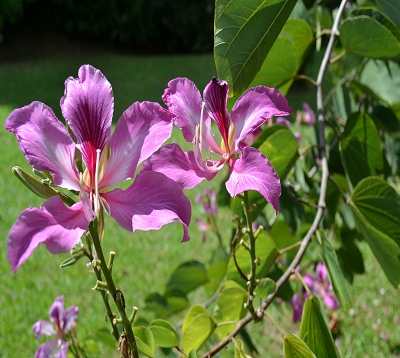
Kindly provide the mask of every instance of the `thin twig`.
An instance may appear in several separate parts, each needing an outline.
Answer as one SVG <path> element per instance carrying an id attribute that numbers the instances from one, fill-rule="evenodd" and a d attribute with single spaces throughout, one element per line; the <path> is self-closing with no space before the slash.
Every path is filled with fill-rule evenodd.
<path id="1" fill-rule="evenodd" d="M 311 227 L 303 239 L 298 252 L 288 268 L 278 280 L 276 283 L 276 290 L 266 298 L 259 310 L 260 312 L 264 312 L 268 307 L 276 296 L 280 289 L 287 281 L 301 260 L 310 242 L 313 235 L 316 231 L 323 216 L 325 205 L 325 201 L 329 172 L 325 148 L 326 144 L 325 140 L 324 125 L 323 100 L 322 95 L 322 82 L 329 60 L 338 31 L 339 23 L 345 7 L 347 0 L 342 0 L 341 4 L 338 10 L 336 18 L 332 28 L 331 36 L 317 77 L 317 99 L 318 117 L 320 140 L 320 154 L 322 170 L 321 187 L 318 205 L 319 207 Z M 236 323 L 234 330 L 224 339 L 217 344 L 210 350 L 201 357 L 206 358 L 211 357 L 225 347 L 241 330 L 245 326 L 253 320 L 250 314 L 245 317 Z"/>

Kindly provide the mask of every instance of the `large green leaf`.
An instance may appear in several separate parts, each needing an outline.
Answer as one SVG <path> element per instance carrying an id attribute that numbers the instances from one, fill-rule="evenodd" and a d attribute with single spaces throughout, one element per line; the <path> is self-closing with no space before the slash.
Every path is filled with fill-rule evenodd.
<path id="1" fill-rule="evenodd" d="M 347 290 L 346 283 L 343 275 L 341 271 L 335 251 L 328 240 L 324 231 L 321 229 L 319 230 L 321 239 L 320 247 L 321 255 L 326 266 L 328 270 L 331 281 L 334 291 L 340 302 L 344 308 L 348 308 L 351 302 L 349 294 Z"/>
<path id="2" fill-rule="evenodd" d="M 182 264 L 174 271 L 169 280 L 167 284 L 167 288 L 178 288 L 187 293 L 205 283 L 207 279 L 207 273 L 205 268 L 203 264 L 197 261 L 190 261 Z"/>
<path id="3" fill-rule="evenodd" d="M 245 91 L 259 70 L 298 0 L 216 0 L 215 21 L 214 56 L 218 77 L 227 81 L 230 86 L 230 97 L 238 95 Z"/>
<path id="4" fill-rule="evenodd" d="M 144 354 L 149 357 L 153 357 L 154 355 L 154 338 L 152 332 L 146 327 L 138 326 L 140 327 L 133 327 L 133 333 L 134 333 L 138 349 Z"/>
<path id="5" fill-rule="evenodd" d="M 289 172 L 299 156 L 298 149 L 298 142 L 293 134 L 290 129 L 282 129 L 277 131 L 267 138 L 267 139 L 264 143 L 260 145 L 259 149 L 270 161 L 281 180 L 283 180 Z"/>
<path id="6" fill-rule="evenodd" d="M 195 305 L 188 311 L 185 317 L 182 328 L 182 334 L 180 346 L 187 353 L 197 349 L 201 347 L 201 346 L 213 332 L 215 327 L 214 322 L 208 312 L 200 305 Z"/>
<path id="7" fill-rule="evenodd" d="M 376 0 L 377 3 L 385 14 L 389 17 L 396 26 L 400 29 L 400 9 L 398 0 Z"/>
<path id="8" fill-rule="evenodd" d="M 157 346 L 166 348 L 170 347 L 174 347 L 178 346 L 178 338 L 174 328 L 169 322 L 160 319 L 156 319 L 150 323 L 149 327 L 148 327 L 153 334 L 155 343 Z"/>
<path id="9" fill-rule="evenodd" d="M 285 25 L 281 33 L 272 48 L 260 70 L 251 84 L 251 86 L 264 85 L 277 88 L 285 95 L 288 90 L 303 62 L 309 48 L 313 40 L 313 35 L 311 27 L 305 20 L 299 19 L 289 19 Z"/>
<path id="10" fill-rule="evenodd" d="M 353 186 L 354 186 L 362 179 L 368 176 L 375 175 L 383 169 L 383 160 L 381 142 L 373 121 L 367 113 L 356 112 L 352 114 L 347 120 L 344 133 L 340 144 L 342 163 L 346 171 L 346 174 Z"/>
<path id="11" fill-rule="evenodd" d="M 400 44 L 394 35 L 384 26 L 377 21 L 367 16 L 362 15 L 351 18 L 349 18 L 342 22 L 340 29 L 340 38 L 343 46 L 347 52 L 370 58 L 383 59 L 393 58 L 400 55 Z"/>
<path id="12" fill-rule="evenodd" d="M 348 199 L 348 203 L 354 214 L 358 228 L 369 245 L 391 283 L 396 287 L 400 284 L 400 195 L 384 180 L 377 177 L 368 177 L 359 182 L 350 198 Z"/>
<path id="13" fill-rule="evenodd" d="M 314 354 L 307 345 L 306 343 L 299 338 L 293 334 L 287 334 L 284 338 L 284 350 L 285 358 L 313 358 L 317 357 Z"/>
<path id="14" fill-rule="evenodd" d="M 339 358 L 333 339 L 329 330 L 325 315 L 321 304 L 318 298 L 313 295 L 307 299 L 304 308 L 300 328 L 300 337 L 307 345 L 315 355 L 316 357 Z"/>

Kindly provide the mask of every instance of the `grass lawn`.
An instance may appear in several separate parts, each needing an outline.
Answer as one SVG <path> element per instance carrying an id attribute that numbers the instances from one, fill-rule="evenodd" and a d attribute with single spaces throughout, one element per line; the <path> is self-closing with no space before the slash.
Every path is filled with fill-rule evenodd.
<path id="1" fill-rule="evenodd" d="M 35 340 L 31 327 L 38 319 L 48 319 L 48 310 L 55 297 L 64 295 L 66 307 L 73 304 L 80 308 L 78 323 L 80 338 L 90 337 L 100 328 L 110 329 L 104 318 L 105 311 L 99 293 L 92 290 L 96 278 L 90 273 L 83 260 L 74 266 L 60 270 L 59 265 L 68 255 L 50 255 L 42 244 L 21 267 L 16 275 L 12 274 L 6 255 L 6 245 L 7 233 L 21 211 L 30 206 L 39 206 L 42 200 L 31 193 L 11 174 L 11 167 L 18 165 L 29 171 L 29 166 L 19 149 L 14 136 L 4 130 L 0 130 L 0 136 L 2 153 L 0 157 L 0 238 L 2 246 L 0 264 L 0 357 L 29 357 L 33 356 L 36 349 L 42 341 Z M 64 90 L 64 81 L 69 76 L 76 77 L 80 64 L 89 63 L 100 69 L 112 84 L 115 98 L 115 121 L 130 104 L 138 100 L 161 101 L 161 96 L 169 80 L 178 77 L 187 77 L 193 80 L 201 90 L 215 73 L 212 55 L 147 57 L 141 56 L 131 56 L 89 48 L 85 44 L 48 47 L 37 43 L 35 56 L 15 60 L 9 53 L 6 59 L 0 59 L 0 125 L 4 125 L 5 119 L 12 110 L 38 100 L 47 104 L 61 117 L 59 102 Z M 114 268 L 117 285 L 124 293 L 128 306 L 144 307 L 144 299 L 150 292 L 162 292 L 171 271 L 182 262 L 195 259 L 207 263 L 217 243 L 211 236 L 204 244 L 194 224 L 195 219 L 202 214 L 194 205 L 191 228 L 191 241 L 180 245 L 182 230 L 179 224 L 171 224 L 158 231 L 129 233 L 120 228 L 111 220 L 107 220 L 105 239 L 105 253 L 113 249 L 117 253 Z M 343 334 L 338 338 L 339 349 L 343 357 L 391 357 L 391 348 L 400 343 L 398 292 L 391 286 L 366 245 L 361 245 L 365 261 L 366 274 L 355 278 L 355 283 L 349 287 L 353 302 L 352 316 L 348 312 L 338 311 Z M 279 357 L 283 355 L 281 336 L 267 319 L 262 323 L 248 326 L 263 357 Z M 291 323 L 291 309 L 286 305 L 281 306 L 275 305 L 268 311 L 285 332 L 298 332 L 298 326 Z M 186 193 L 192 202 L 197 192 L 211 184 L 203 183 L 199 188 Z M 229 240 L 230 226 L 220 224 L 224 229 L 225 238 Z M 104 346 L 101 356 L 107 357 L 112 355 L 111 350 Z M 182 141 L 181 133 L 174 131 L 172 140 Z M 378 337 L 381 332 L 391 337 L 389 343 Z M 232 350 L 228 349 L 220 356 L 232 357 Z M 296 95 L 291 94 L 296 103 L 303 103 Z M 204 295 L 200 292 L 193 297 L 200 300 Z M 229 213 L 223 212 L 222 219 L 229 219 Z M 211 185 L 216 189 L 220 183 L 214 181 Z M 144 313 L 144 317 L 151 318 L 149 314 Z"/>

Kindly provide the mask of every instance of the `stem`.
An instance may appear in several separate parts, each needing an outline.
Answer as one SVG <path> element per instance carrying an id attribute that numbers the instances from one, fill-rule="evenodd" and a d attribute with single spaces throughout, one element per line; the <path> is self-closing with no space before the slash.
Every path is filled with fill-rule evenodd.
<path id="1" fill-rule="evenodd" d="M 248 286 L 248 298 L 246 303 L 246 307 L 249 311 L 255 322 L 261 321 L 262 315 L 258 315 L 253 306 L 253 301 L 255 296 L 254 292 L 257 286 L 256 279 L 256 261 L 257 263 L 255 244 L 256 239 L 255 239 L 252 227 L 252 215 L 250 209 L 248 197 L 248 192 L 245 190 L 242 204 L 244 209 L 245 214 L 247 223 L 247 232 L 249 237 L 250 249 L 250 274 L 247 282 Z"/>
<path id="2" fill-rule="evenodd" d="M 320 153 L 322 169 L 321 187 L 318 205 L 318 210 L 311 227 L 303 239 L 298 252 L 288 268 L 279 279 L 276 283 L 276 290 L 266 298 L 259 310 L 260 312 L 264 312 L 268 307 L 276 296 L 279 290 L 289 278 L 301 260 L 314 234 L 318 228 L 319 224 L 322 219 L 325 207 L 325 201 L 327 185 L 329 174 L 325 146 L 324 119 L 322 95 L 322 82 L 324 74 L 326 70 L 336 37 L 338 33 L 338 28 L 347 0 L 342 0 L 333 25 L 330 39 L 319 72 L 317 80 L 317 96 L 318 118 L 320 133 Z M 248 315 L 236 323 L 236 327 L 230 334 L 202 356 L 202 358 L 208 358 L 213 356 L 226 346 L 253 318 L 252 315 Z"/>
<path id="3" fill-rule="evenodd" d="M 97 230 L 97 220 L 89 224 L 89 229 L 93 242 L 98 258 L 100 261 L 100 266 L 108 286 L 108 290 L 114 299 L 116 305 L 120 315 L 124 328 L 125 333 L 129 344 L 132 351 L 132 356 L 135 358 L 139 358 L 139 356 L 136 342 L 135 337 L 133 333 L 132 326 L 126 314 L 125 309 L 125 304 L 123 298 L 122 292 L 119 290 L 117 290 L 110 271 L 107 266 L 100 242 Z"/>

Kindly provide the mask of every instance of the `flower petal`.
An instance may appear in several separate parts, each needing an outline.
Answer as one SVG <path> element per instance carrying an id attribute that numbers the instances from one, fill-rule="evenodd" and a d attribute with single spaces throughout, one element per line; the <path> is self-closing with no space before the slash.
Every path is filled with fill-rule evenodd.
<path id="1" fill-rule="evenodd" d="M 204 91 L 204 101 L 205 101 L 207 110 L 216 123 L 220 132 L 226 148 L 229 148 L 228 141 L 229 136 L 230 120 L 229 115 L 227 109 L 227 104 L 229 88 L 227 81 L 219 81 L 215 78 L 213 78 L 206 87 Z"/>
<path id="2" fill-rule="evenodd" d="M 49 336 L 53 336 L 57 335 L 57 333 L 51 323 L 45 320 L 39 320 L 39 321 L 35 323 L 32 327 L 32 329 L 34 332 L 37 339 L 41 337 L 43 335 Z"/>
<path id="3" fill-rule="evenodd" d="M 183 241 L 189 241 L 188 228 L 191 217 L 191 206 L 189 201 L 183 193 L 181 188 L 177 183 L 160 173 L 149 171 L 137 175 L 133 184 L 127 190 L 117 189 L 101 195 L 109 204 L 111 211 L 111 216 L 117 221 L 119 225 L 129 231 L 159 229 L 164 225 L 174 221 L 180 221 L 184 230 Z"/>
<path id="4" fill-rule="evenodd" d="M 328 275 L 328 273 L 327 269 L 325 265 L 321 263 L 318 263 L 315 271 L 319 280 L 319 282 L 323 282 L 327 279 Z"/>
<path id="5" fill-rule="evenodd" d="M 14 110 L 6 120 L 5 129 L 13 133 L 17 138 L 20 148 L 30 165 L 37 170 L 42 171 L 49 171 L 53 177 L 54 184 L 68 189 L 79 190 L 79 186 L 77 182 L 78 175 L 73 163 L 75 150 L 75 145 L 66 129 L 62 124 L 55 116 L 51 108 L 39 102 L 34 102 L 27 106 Z"/>
<path id="6" fill-rule="evenodd" d="M 133 178 L 137 167 L 139 163 L 146 159 L 158 149 L 171 135 L 173 127 L 173 120 L 174 116 L 169 112 L 161 107 L 158 103 L 148 102 L 141 103 L 137 102 L 127 109 L 117 123 L 115 130 L 110 141 L 111 155 L 107 165 L 107 169 L 104 177 L 100 183 L 99 188 L 114 185 L 129 178 Z"/>
<path id="7" fill-rule="evenodd" d="M 61 331 L 62 327 L 62 323 L 64 310 L 64 300 L 63 296 L 58 296 L 54 301 L 50 308 L 49 312 L 49 316 L 52 322 L 56 324 L 56 325 Z"/>
<path id="8" fill-rule="evenodd" d="M 247 136 L 273 116 L 285 116 L 290 114 L 292 110 L 288 105 L 286 98 L 275 88 L 269 88 L 265 86 L 258 86 L 248 89 L 236 102 L 231 113 L 231 118 L 235 128 L 235 135 L 234 137 L 236 145 L 235 151 L 241 148 L 241 143 Z"/>
<path id="9" fill-rule="evenodd" d="M 68 343 L 57 339 L 58 340 L 47 341 L 49 342 L 44 343 L 40 346 L 36 352 L 35 357 L 36 358 L 47 358 L 51 357 L 58 358 L 67 358 L 68 349 L 69 345 Z"/>
<path id="10" fill-rule="evenodd" d="M 196 125 L 200 124 L 201 111 L 202 105 L 202 99 L 199 91 L 193 82 L 186 78 L 177 78 L 172 80 L 168 83 L 168 87 L 164 92 L 162 98 L 168 108 L 177 118 L 175 119 L 177 127 L 181 129 L 184 137 L 187 142 L 192 142 L 196 132 Z M 204 111 L 205 120 L 207 117 L 206 111 Z"/>
<path id="11" fill-rule="evenodd" d="M 79 308 L 73 305 L 72 305 L 66 309 L 63 313 L 63 329 L 64 333 L 68 332 L 71 328 L 73 324 L 76 320 L 78 316 L 79 310 Z"/>
<path id="12" fill-rule="evenodd" d="M 333 310 L 337 310 L 339 306 L 338 299 L 337 301 L 336 297 L 330 294 L 326 293 L 323 294 L 323 299 L 327 307 Z"/>
<path id="13" fill-rule="evenodd" d="M 231 196 L 233 197 L 247 190 L 256 190 L 270 203 L 277 213 L 279 208 L 279 198 L 281 194 L 281 189 L 280 180 L 273 167 L 266 157 L 261 152 L 254 148 L 250 147 L 244 147 L 242 157 L 234 162 L 232 173 L 226 184 L 227 189 Z"/>
<path id="14" fill-rule="evenodd" d="M 85 163 L 93 181 L 96 162 L 96 150 L 99 149 L 102 151 L 105 145 L 109 141 L 111 134 L 111 124 L 114 106 L 114 100 L 111 86 L 101 71 L 89 65 L 82 65 L 79 70 L 77 79 L 70 77 L 65 81 L 65 90 L 64 95 L 61 100 L 61 110 L 67 122 L 77 139 L 77 145 L 81 152 Z"/>
<path id="15" fill-rule="evenodd" d="M 69 251 L 86 231 L 89 223 L 85 217 L 81 201 L 71 207 L 66 207 L 61 200 L 59 195 L 51 198 L 43 204 L 40 209 L 36 208 L 29 208 L 23 211 L 12 227 L 10 231 L 7 243 L 7 255 L 12 267 L 14 274 L 19 267 L 32 253 L 40 243 L 44 243 L 49 251 L 54 254 Z"/>
<path id="16" fill-rule="evenodd" d="M 184 189 L 190 189 L 196 186 L 204 179 L 211 180 L 217 173 L 211 173 L 200 170 L 197 164 L 192 151 L 188 152 L 183 152 L 179 145 L 175 143 L 171 143 L 164 146 L 155 153 L 145 162 L 141 168 L 141 172 L 153 171 L 162 173 L 179 184 Z"/>

